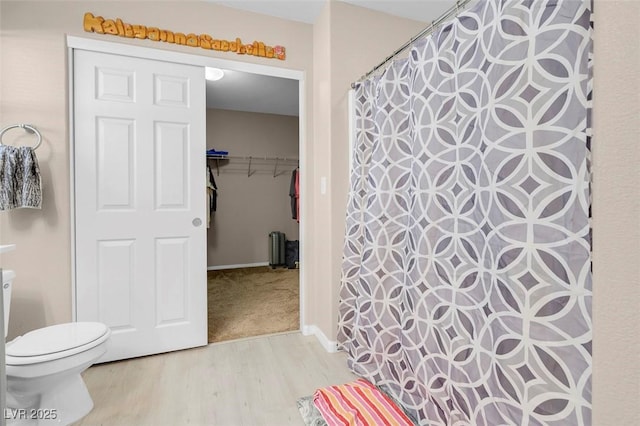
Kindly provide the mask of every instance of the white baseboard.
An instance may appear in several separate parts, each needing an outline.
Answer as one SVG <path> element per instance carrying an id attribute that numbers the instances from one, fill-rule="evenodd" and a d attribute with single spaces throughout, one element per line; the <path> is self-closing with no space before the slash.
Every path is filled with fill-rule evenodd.
<path id="1" fill-rule="evenodd" d="M 337 341 L 333 341 L 328 339 L 324 333 L 317 326 L 313 325 L 303 326 L 302 330 L 302 334 L 306 336 L 313 335 L 317 338 L 319 342 L 328 353 L 334 353 L 338 351 Z"/>
<path id="2" fill-rule="evenodd" d="M 207 270 L 213 270 L 234 269 L 243 268 L 254 267 L 269 266 L 269 262 L 257 262 L 259 263 L 239 264 L 225 265 L 213 266 L 209 266 L 208 265 Z"/>

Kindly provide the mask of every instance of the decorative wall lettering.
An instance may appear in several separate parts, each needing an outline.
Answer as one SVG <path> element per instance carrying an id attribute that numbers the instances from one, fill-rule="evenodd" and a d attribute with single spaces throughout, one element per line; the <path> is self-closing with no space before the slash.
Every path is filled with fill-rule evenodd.
<path id="1" fill-rule="evenodd" d="M 83 27 L 86 32 L 94 32 L 100 34 L 106 34 L 129 38 L 148 39 L 154 41 L 164 42 L 224 52 L 234 52 L 241 55 L 245 54 L 255 56 L 282 60 L 286 60 L 286 51 L 284 46 L 269 46 L 260 41 L 255 41 L 251 44 L 243 44 L 239 37 L 233 41 L 216 39 L 207 34 L 197 35 L 193 33 L 186 34 L 137 24 L 131 24 L 124 22 L 119 18 L 115 19 L 105 19 L 101 16 L 94 16 L 91 12 L 84 13 Z"/>

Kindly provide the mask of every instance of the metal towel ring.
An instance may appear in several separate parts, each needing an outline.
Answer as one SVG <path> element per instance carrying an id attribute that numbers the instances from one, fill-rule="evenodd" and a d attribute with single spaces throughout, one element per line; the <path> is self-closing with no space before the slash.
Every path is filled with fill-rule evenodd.
<path id="1" fill-rule="evenodd" d="M 32 147 L 33 150 L 37 149 L 41 145 L 42 139 L 40 132 L 34 127 L 30 125 L 26 124 L 14 124 L 16 125 L 11 125 L 4 128 L 0 131 L 0 146 L 2 143 L 2 138 L 5 133 L 9 130 L 15 128 L 21 128 L 27 131 L 36 135 L 38 139 L 34 147 Z"/>

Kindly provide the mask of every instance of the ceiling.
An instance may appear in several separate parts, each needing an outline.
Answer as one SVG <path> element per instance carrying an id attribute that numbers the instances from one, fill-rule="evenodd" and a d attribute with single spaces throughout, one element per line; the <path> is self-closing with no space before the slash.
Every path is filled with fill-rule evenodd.
<path id="1" fill-rule="evenodd" d="M 298 116 L 298 80 L 287 79 L 231 70 L 224 70 L 225 75 L 221 80 L 213 81 L 207 81 L 206 90 L 207 108 L 211 108 L 295 116 Z"/>
<path id="2" fill-rule="evenodd" d="M 207 81 L 207 108 L 213 108 L 275 114 L 298 116 L 298 81 L 237 71 L 225 70 L 225 77 L 215 82 Z M 397 16 L 427 22 L 434 20 L 455 4 L 455 0 L 207 0 L 213 3 L 244 10 L 310 24 L 314 23 L 327 1 L 342 1 L 357 6 L 375 10 Z"/>
<path id="3" fill-rule="evenodd" d="M 375 10 L 393 15 L 425 22 L 430 22 L 439 16 L 454 4 L 456 0 L 207 0 L 213 3 L 291 20 L 313 24 L 325 4 L 329 1 L 340 1 L 352 4 L 357 6 Z"/>

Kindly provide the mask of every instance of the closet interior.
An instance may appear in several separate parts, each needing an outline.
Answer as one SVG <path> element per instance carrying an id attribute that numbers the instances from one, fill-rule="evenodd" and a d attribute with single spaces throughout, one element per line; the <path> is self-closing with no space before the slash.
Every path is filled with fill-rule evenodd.
<path id="1" fill-rule="evenodd" d="M 207 82 L 207 172 L 210 213 L 207 226 L 208 302 L 209 343 L 296 330 L 300 328 L 299 275 L 297 252 L 300 237 L 297 205 L 299 190 L 296 180 L 299 169 L 298 81 L 261 75 L 225 70 L 223 79 Z M 273 231 L 285 234 L 288 262 L 270 266 L 270 235 Z"/>

